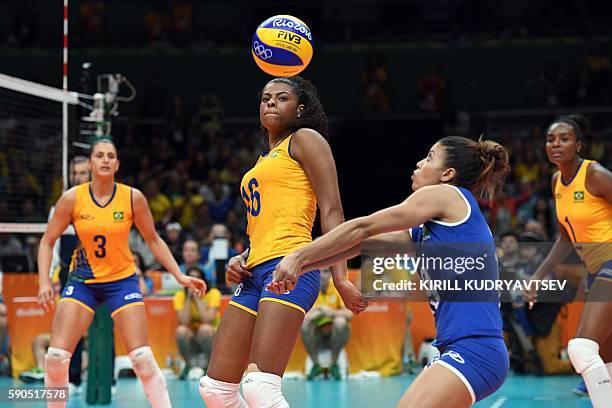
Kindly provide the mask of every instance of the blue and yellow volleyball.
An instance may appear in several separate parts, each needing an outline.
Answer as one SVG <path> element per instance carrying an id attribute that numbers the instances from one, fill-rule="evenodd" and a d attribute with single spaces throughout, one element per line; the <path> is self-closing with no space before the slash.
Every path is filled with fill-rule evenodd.
<path id="1" fill-rule="evenodd" d="M 254 60 L 263 71 L 271 75 L 284 77 L 296 75 L 305 69 L 311 61 L 313 53 L 313 41 L 310 29 L 304 22 L 294 16 L 286 15 L 276 15 L 265 20 L 257 29 L 253 36 L 251 49 Z"/>

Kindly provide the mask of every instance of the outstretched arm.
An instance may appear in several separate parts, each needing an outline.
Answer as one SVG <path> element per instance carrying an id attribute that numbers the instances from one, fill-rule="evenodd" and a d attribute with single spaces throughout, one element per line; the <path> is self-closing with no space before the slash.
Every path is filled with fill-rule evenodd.
<path id="1" fill-rule="evenodd" d="M 364 241 L 340 253 L 313 263 L 304 265 L 301 274 L 311 270 L 325 268 L 331 265 L 351 259 L 359 255 L 362 251 L 362 244 L 369 244 L 409 245 L 412 241 L 408 231 L 396 231 L 375 236 Z"/>
<path id="2" fill-rule="evenodd" d="M 423 223 L 430 219 L 444 219 L 449 210 L 461 200 L 456 191 L 445 186 L 437 185 L 419 189 L 401 204 L 382 210 L 368 216 L 355 219 L 338 226 L 328 233 L 320 237 L 308 245 L 299 249 L 285 257 L 277 266 L 272 284 L 279 284 L 280 286 L 273 285 L 274 290 L 283 291 L 292 288 L 302 270 L 303 265 L 317 262 L 341 253 L 359 244 L 368 238 L 384 233 L 396 231 L 403 231 Z M 289 288 L 283 284 L 284 279 L 288 281 Z"/>

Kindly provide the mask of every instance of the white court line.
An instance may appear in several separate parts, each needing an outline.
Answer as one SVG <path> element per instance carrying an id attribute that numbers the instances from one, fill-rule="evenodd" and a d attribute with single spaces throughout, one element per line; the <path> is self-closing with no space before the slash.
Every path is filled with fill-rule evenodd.
<path id="1" fill-rule="evenodd" d="M 507 397 L 500 397 L 489 407 L 492 408 L 499 408 L 507 401 Z"/>

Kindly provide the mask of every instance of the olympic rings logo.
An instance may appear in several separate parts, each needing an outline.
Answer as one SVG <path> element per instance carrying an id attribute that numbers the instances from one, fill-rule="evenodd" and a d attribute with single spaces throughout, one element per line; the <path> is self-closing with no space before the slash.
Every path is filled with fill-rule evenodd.
<path id="1" fill-rule="evenodd" d="M 263 44 L 261 44 L 257 41 L 253 41 L 253 50 L 255 54 L 259 57 L 264 60 L 266 60 L 272 57 L 273 55 L 272 50 L 265 48 Z"/>

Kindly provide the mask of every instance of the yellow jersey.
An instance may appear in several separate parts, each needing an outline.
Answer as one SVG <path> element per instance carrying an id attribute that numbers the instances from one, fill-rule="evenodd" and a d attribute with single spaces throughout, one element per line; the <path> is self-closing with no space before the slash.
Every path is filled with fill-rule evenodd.
<path id="1" fill-rule="evenodd" d="M 135 266 L 128 242 L 130 230 L 133 222 L 132 187 L 115 182 L 114 190 L 109 202 L 103 206 L 99 205 L 96 201 L 91 190 L 91 183 L 86 183 L 76 187 L 76 197 L 72 215 L 72 221 L 78 240 L 70 265 L 70 271 L 72 276 L 87 283 L 98 283 L 116 281 L 130 276 L 135 273 Z"/>
<path id="2" fill-rule="evenodd" d="M 586 265 L 587 270 L 591 273 L 596 273 L 605 262 L 612 259 L 612 207 L 604 199 L 591 195 L 586 187 L 587 170 L 590 163 L 596 163 L 591 160 L 583 160 L 576 174 L 567 185 L 563 183 L 561 175 L 558 176 L 555 186 L 555 196 L 556 212 L 558 221 L 566 230 L 578 254 Z"/>
<path id="3" fill-rule="evenodd" d="M 241 182 L 241 194 L 247 208 L 247 233 L 250 243 L 250 250 L 246 268 L 251 268 L 268 260 L 286 255 L 312 241 L 312 228 L 316 214 L 317 202 L 313 188 L 305 172 L 297 161 L 291 157 L 290 150 L 292 134 L 268 153 L 260 156 L 255 166 L 244 175 Z"/>
<path id="4" fill-rule="evenodd" d="M 344 304 L 341 297 L 333 284 L 331 279 L 325 291 L 320 291 L 318 296 L 313 306 L 314 309 L 318 306 L 325 305 L 331 308 L 336 310 L 344 308 Z"/>
<path id="5" fill-rule="evenodd" d="M 220 310 L 222 295 L 218 288 L 212 288 L 206 293 L 201 295 L 200 299 L 206 302 L 209 308 L 217 308 L 217 311 L 215 319 L 212 323 L 213 327 L 217 327 L 220 320 L 221 314 Z M 184 307 L 186 299 L 185 290 L 180 290 L 173 296 L 173 306 L 175 311 L 180 312 Z M 198 308 L 196 303 L 192 299 L 190 307 L 191 311 L 192 324 L 199 323 L 201 319 Z"/>

